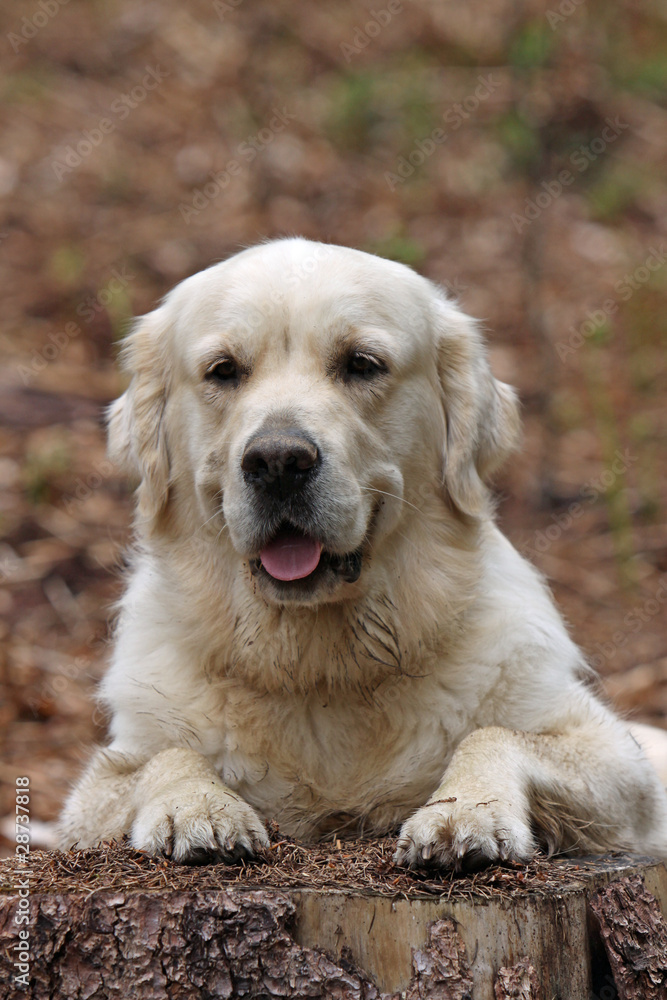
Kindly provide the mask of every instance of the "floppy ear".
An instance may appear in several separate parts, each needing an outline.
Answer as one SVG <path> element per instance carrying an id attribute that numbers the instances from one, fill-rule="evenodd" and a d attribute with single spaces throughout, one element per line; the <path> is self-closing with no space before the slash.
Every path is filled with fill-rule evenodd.
<path id="1" fill-rule="evenodd" d="M 495 379 L 489 368 L 483 339 L 474 320 L 462 313 L 454 303 L 438 297 L 437 363 L 446 425 L 446 440 L 444 458 L 444 487 L 455 506 L 463 513 L 472 516 L 481 516 L 489 511 L 489 495 L 485 481 L 501 464 L 518 443 L 520 426 L 518 404 L 515 392 L 510 386 Z"/>
<path id="2" fill-rule="evenodd" d="M 169 456 L 164 423 L 164 417 L 168 388 L 168 375 L 164 349 L 164 336 L 166 322 L 163 309 L 159 309 L 138 321 L 123 345 L 121 360 L 123 368 L 131 374 L 131 382 L 125 393 L 110 406 L 107 412 L 108 448 L 110 458 L 126 471 L 140 477 L 138 493 L 138 510 L 140 515 L 148 520 L 154 519 L 163 509 L 167 501 L 169 489 Z"/>

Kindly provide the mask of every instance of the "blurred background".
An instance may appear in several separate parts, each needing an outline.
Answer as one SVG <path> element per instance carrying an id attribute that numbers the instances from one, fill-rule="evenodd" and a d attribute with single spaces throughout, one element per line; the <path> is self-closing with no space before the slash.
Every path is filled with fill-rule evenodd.
<path id="1" fill-rule="evenodd" d="M 472 0 L 466 4 L 421 0 L 319 5 L 301 0 L 24 0 L 2 6 L 0 36 L 3 51 L 0 246 L 0 617 L 0 817 L 12 811 L 15 775 L 30 776 L 32 821 L 52 820 L 92 741 L 104 737 L 104 721 L 92 698 L 105 661 L 112 605 L 119 592 L 131 510 L 131 489 L 105 457 L 101 410 L 124 388 L 116 367 L 117 346 L 131 316 L 147 311 L 180 279 L 263 238 L 294 234 L 355 247 L 404 262 L 443 285 L 486 325 L 495 373 L 520 389 L 525 423 L 524 447 L 498 479 L 500 523 L 509 536 L 546 574 L 573 633 L 602 675 L 607 693 L 627 716 L 667 727 L 667 524 L 665 509 L 667 414 L 667 3 L 647 2 Z"/>

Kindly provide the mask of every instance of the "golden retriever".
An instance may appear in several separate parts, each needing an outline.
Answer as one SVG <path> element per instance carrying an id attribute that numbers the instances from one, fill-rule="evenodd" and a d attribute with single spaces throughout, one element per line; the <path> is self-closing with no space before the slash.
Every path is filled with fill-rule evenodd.
<path id="1" fill-rule="evenodd" d="M 113 657 L 101 694 L 111 716 L 111 743 L 97 752 L 65 807 L 60 830 L 64 847 L 128 835 L 134 847 L 185 862 L 239 858 L 267 843 L 264 821 L 275 818 L 285 833 L 308 839 L 339 830 L 382 834 L 400 827 L 397 862 L 467 868 L 496 859 L 527 860 L 539 845 L 553 852 L 622 848 L 667 857 L 667 795 L 630 730 L 591 692 L 586 661 L 569 637 L 542 579 L 496 528 L 486 480 L 516 445 L 519 425 L 515 392 L 492 376 L 477 325 L 435 286 L 406 267 L 368 254 L 296 238 L 260 244 L 185 280 L 130 334 L 124 352 L 132 383 L 109 412 L 110 455 L 139 477 L 134 565 L 121 607 Z"/>

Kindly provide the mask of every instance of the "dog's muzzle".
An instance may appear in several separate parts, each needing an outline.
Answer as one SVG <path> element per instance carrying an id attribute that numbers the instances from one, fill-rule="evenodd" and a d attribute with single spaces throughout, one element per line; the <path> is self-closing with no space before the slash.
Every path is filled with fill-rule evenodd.
<path id="1" fill-rule="evenodd" d="M 312 583 L 327 573 L 353 583 L 360 575 L 362 563 L 361 549 L 344 555 L 327 552 L 312 529 L 312 487 L 322 467 L 322 457 L 318 446 L 298 428 L 290 427 L 261 431 L 248 441 L 241 460 L 242 473 L 258 512 L 267 524 L 267 533 L 256 558 L 249 561 L 253 575 L 263 572 L 279 584 Z"/>

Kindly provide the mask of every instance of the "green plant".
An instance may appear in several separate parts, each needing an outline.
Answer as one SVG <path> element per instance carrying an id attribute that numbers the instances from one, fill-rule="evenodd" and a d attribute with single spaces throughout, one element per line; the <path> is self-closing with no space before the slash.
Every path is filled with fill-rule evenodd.
<path id="1" fill-rule="evenodd" d="M 407 236 L 397 233 L 382 239 L 370 243 L 366 249 L 370 252 L 379 256 L 415 267 L 419 266 L 425 258 L 426 252 L 421 244 Z"/>
<path id="2" fill-rule="evenodd" d="M 588 340 L 583 350 L 584 356 L 583 366 L 589 398 L 591 402 L 602 447 L 603 461 L 606 467 L 610 468 L 614 465 L 615 457 L 621 449 L 621 440 L 616 415 L 606 379 L 601 349 L 612 337 L 612 332 L 608 324 L 600 324 L 599 328 Z M 633 588 L 636 583 L 633 560 L 635 554 L 632 530 L 632 520 L 628 497 L 626 472 L 622 469 L 615 473 L 612 481 L 603 494 L 606 507 L 619 575 L 622 585 L 627 588 Z"/>
<path id="3" fill-rule="evenodd" d="M 48 500 L 58 478 L 70 468 L 71 458 L 69 451 L 64 441 L 57 440 L 52 444 L 27 451 L 23 467 L 23 480 L 25 493 L 29 501 L 34 504 L 39 504 Z"/>

